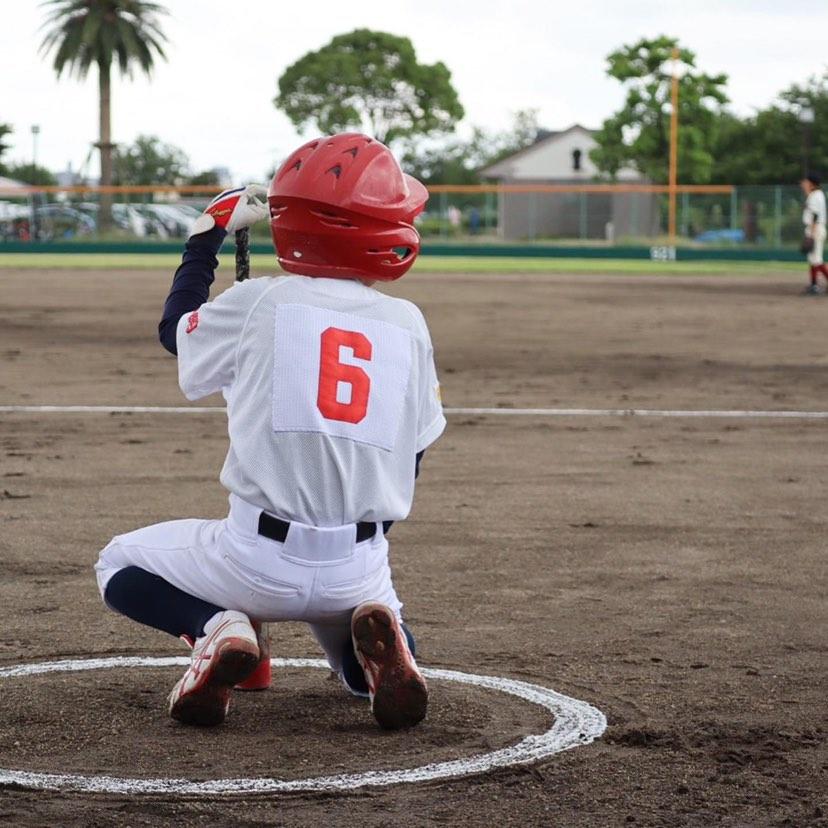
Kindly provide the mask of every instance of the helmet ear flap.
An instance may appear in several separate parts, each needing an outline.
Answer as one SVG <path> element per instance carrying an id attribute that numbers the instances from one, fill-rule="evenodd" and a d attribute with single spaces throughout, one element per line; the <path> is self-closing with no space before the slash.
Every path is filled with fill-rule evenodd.
<path id="1" fill-rule="evenodd" d="M 311 276 L 392 280 L 400 277 L 411 267 L 420 250 L 419 235 L 413 225 L 414 219 L 423 209 L 428 197 L 427 189 L 417 180 L 403 172 L 390 150 L 375 139 L 356 133 L 344 133 L 308 142 L 293 153 L 275 174 L 270 186 L 269 197 L 272 233 L 280 263 L 287 271 Z"/>
<path id="2" fill-rule="evenodd" d="M 404 275 L 414 263 L 420 248 L 419 234 L 413 226 L 400 222 L 386 222 L 368 217 L 335 210 L 327 206 L 290 199 L 286 206 L 270 224 L 279 263 L 287 272 L 310 276 L 341 278 L 359 278 L 380 281 L 392 281 Z"/>

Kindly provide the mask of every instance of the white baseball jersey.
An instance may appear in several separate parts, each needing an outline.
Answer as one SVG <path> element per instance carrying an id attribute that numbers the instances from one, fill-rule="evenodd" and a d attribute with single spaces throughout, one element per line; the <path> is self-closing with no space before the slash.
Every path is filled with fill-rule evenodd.
<path id="1" fill-rule="evenodd" d="M 389 297 L 357 281 L 288 276 L 252 279 L 237 284 L 179 321 L 177 332 L 179 385 L 188 399 L 195 400 L 221 390 L 227 402 L 230 445 L 221 476 L 222 485 L 242 499 L 284 519 L 324 528 L 364 521 L 401 520 L 409 514 L 413 497 L 415 456 L 439 437 L 445 427 L 429 332 L 419 308 L 405 300 Z"/>
<path id="2" fill-rule="evenodd" d="M 826 226 L 826 200 L 824 192 L 820 189 L 815 189 L 809 193 L 806 199 L 802 218 L 804 226 L 811 227 L 815 221 L 817 225 Z"/>

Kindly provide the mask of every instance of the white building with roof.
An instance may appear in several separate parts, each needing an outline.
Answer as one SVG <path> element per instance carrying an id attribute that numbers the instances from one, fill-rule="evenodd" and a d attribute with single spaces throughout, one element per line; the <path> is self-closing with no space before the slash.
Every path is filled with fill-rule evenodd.
<path id="1" fill-rule="evenodd" d="M 630 193 L 585 194 L 576 192 L 552 193 L 501 193 L 499 200 L 499 234 L 508 239 L 565 238 L 611 239 L 621 236 L 643 236 L 651 234 L 657 211 L 654 197 L 650 194 Z M 558 131 L 541 131 L 535 143 L 485 168 L 481 173 L 484 178 L 508 185 L 573 185 L 594 183 L 600 174 L 590 157 L 590 151 L 597 146 L 593 131 L 579 124 L 575 124 L 566 129 Z M 636 170 L 623 167 L 616 176 L 618 184 L 640 184 L 646 182 Z"/>

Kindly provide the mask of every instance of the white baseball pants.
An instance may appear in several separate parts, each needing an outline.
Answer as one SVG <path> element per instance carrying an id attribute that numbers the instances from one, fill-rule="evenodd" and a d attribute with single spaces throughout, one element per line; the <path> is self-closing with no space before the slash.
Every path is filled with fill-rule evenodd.
<path id="1" fill-rule="evenodd" d="M 264 622 L 307 621 L 334 671 L 340 673 L 342 654 L 350 636 L 350 620 L 353 608 L 366 601 L 382 602 L 399 615 L 402 606 L 393 587 L 388 559 L 388 543 L 379 525 L 373 538 L 356 544 L 354 525 L 321 529 L 292 522 L 284 544 L 258 535 L 258 520 L 262 510 L 231 494 L 229 516 L 222 520 L 183 519 L 157 524 L 115 537 L 100 554 L 95 570 L 102 597 L 110 578 L 120 569 L 134 565 L 158 576 L 187 593 L 226 609 L 241 611 L 253 619 Z"/>
<path id="2" fill-rule="evenodd" d="M 816 224 L 810 232 L 814 245 L 812 250 L 807 256 L 807 260 L 810 265 L 821 265 L 823 262 L 823 253 L 826 236 L 826 226 L 823 224 Z"/>

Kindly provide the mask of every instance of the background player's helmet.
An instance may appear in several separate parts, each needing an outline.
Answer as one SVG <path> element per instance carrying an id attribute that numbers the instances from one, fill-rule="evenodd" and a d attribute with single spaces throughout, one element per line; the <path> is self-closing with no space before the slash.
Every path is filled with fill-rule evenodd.
<path id="1" fill-rule="evenodd" d="M 422 210 L 428 197 L 425 187 L 417 180 L 403 172 L 389 149 L 378 141 L 360 133 L 342 133 L 308 142 L 291 154 L 274 176 L 268 192 L 272 235 L 280 265 L 288 272 L 310 276 L 342 278 L 360 278 L 389 281 L 399 278 L 409 270 L 420 250 L 420 237 L 413 225 L 414 219 Z"/>

